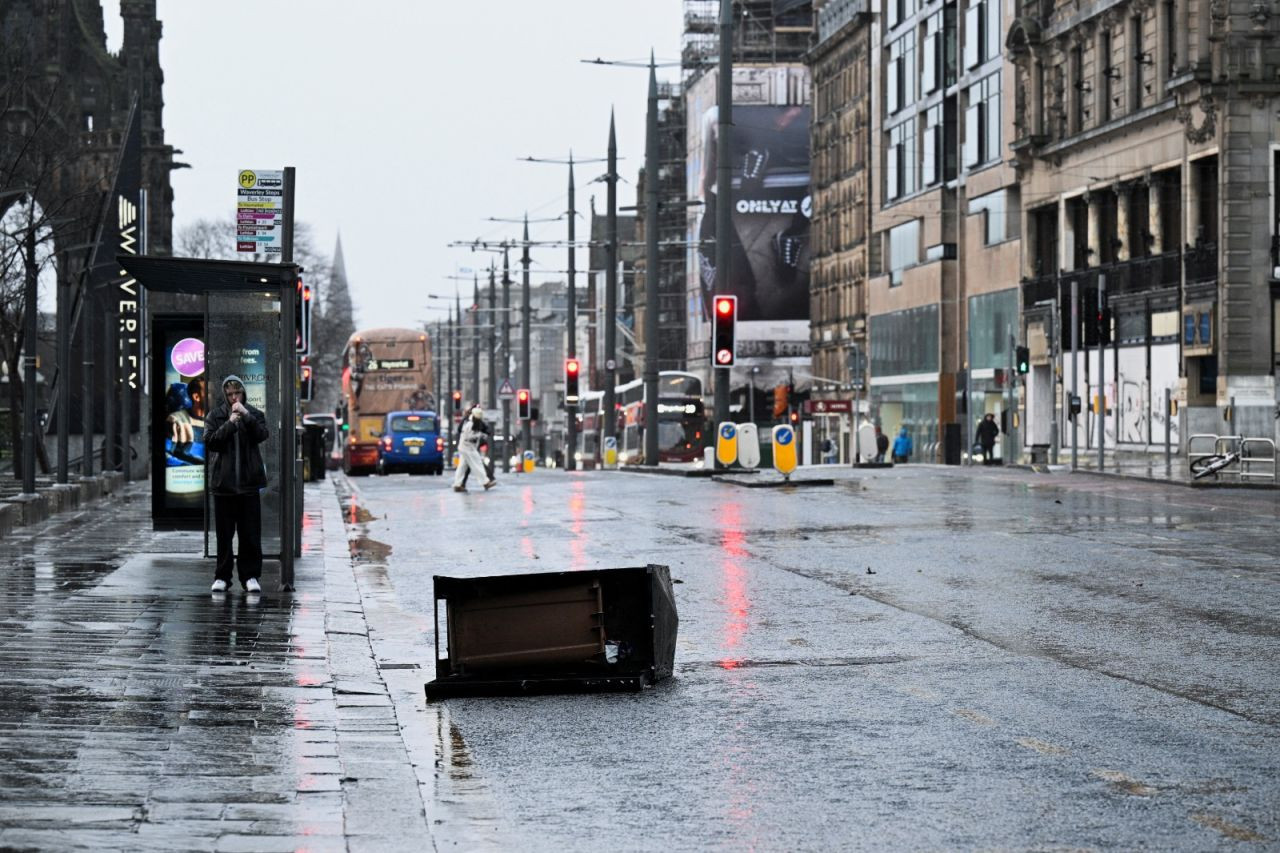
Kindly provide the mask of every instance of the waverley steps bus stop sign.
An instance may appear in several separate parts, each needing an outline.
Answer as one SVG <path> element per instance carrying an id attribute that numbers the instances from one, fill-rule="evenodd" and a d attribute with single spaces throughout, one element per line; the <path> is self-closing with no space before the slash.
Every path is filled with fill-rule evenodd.
<path id="1" fill-rule="evenodd" d="M 236 231 L 236 252 L 261 254 L 268 261 L 280 261 L 282 255 L 284 199 L 284 170 L 257 170 L 243 169 L 238 176 Z"/>

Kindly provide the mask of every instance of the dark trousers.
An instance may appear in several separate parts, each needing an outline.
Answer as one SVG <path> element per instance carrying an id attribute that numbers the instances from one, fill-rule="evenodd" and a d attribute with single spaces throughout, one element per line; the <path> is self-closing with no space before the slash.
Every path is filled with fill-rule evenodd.
<path id="1" fill-rule="evenodd" d="M 217 545 L 216 578 L 229 582 L 232 580 L 232 539 L 238 534 L 239 543 L 238 568 L 240 583 L 244 584 L 249 578 L 260 578 L 262 568 L 261 527 L 261 510 L 259 494 L 255 491 L 247 494 L 227 495 L 213 494 Z"/>
<path id="2" fill-rule="evenodd" d="M 994 446 L 994 442 L 990 444 L 984 443 L 980 443 L 984 465 L 991 465 L 994 460 L 993 452 Z"/>

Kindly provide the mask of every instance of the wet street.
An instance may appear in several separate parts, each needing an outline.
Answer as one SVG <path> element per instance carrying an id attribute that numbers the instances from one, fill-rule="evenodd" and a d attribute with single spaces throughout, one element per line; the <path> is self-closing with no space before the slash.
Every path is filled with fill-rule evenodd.
<path id="1" fill-rule="evenodd" d="M 1085 475 L 908 467 L 885 471 L 837 472 L 833 488 L 749 489 L 704 480 L 598 472 L 508 475 L 492 493 L 453 494 L 438 478 L 359 478 L 347 501 L 362 587 L 379 593 L 369 617 L 372 646 L 386 659 L 417 657 L 424 670 L 391 691 L 401 715 L 419 713 L 440 733 L 434 831 L 440 847 L 475 840 L 541 850 L 588 849 L 1154 848 L 1199 850 L 1280 845 L 1280 566 L 1280 504 L 1274 491 L 1202 490 Z M 650 564 L 671 566 L 680 618 L 675 678 L 643 694 L 454 700 L 424 707 L 419 683 L 431 677 L 432 574 L 478 575 Z M 418 652 L 404 647 L 416 629 Z"/>
<path id="2" fill-rule="evenodd" d="M 0 539 L 7 571 L 0 583 L 0 850 L 529 850 L 1134 849 L 1280 849 L 1280 585 L 1280 495 L 1272 491 L 1198 489 L 1098 476 L 907 466 L 886 471 L 821 470 L 835 485 L 779 490 L 652 474 L 548 471 L 504 476 L 494 492 L 452 493 L 447 477 L 336 477 L 308 485 L 297 593 L 280 594 L 269 566 L 263 595 L 212 595 L 199 532 L 152 532 L 146 485 Z M 640 694 L 426 700 L 422 685 L 433 677 L 432 574 L 467 576 L 645 565 L 670 565 L 680 620 L 674 677 Z"/>

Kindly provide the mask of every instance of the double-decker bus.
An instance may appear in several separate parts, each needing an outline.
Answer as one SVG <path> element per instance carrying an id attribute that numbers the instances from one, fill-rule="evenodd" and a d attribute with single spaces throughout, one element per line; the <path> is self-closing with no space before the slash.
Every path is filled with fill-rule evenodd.
<path id="1" fill-rule="evenodd" d="M 700 378 L 693 374 L 679 371 L 660 371 L 658 379 L 658 432 L 659 462 L 691 462 L 702 458 L 707 426 Z M 615 398 L 618 409 L 618 451 L 620 464 L 642 464 L 644 460 L 644 403 L 645 389 L 643 379 L 638 379 L 615 388 Z"/>
<path id="2" fill-rule="evenodd" d="M 344 349 L 342 364 L 342 412 L 348 428 L 342 456 L 342 469 L 349 474 L 367 474 L 373 470 L 378 458 L 378 439 L 387 413 L 400 410 L 435 411 L 435 401 L 430 391 L 433 379 L 430 343 L 427 334 L 421 331 L 402 328 L 378 328 L 358 331 L 350 337 Z"/>

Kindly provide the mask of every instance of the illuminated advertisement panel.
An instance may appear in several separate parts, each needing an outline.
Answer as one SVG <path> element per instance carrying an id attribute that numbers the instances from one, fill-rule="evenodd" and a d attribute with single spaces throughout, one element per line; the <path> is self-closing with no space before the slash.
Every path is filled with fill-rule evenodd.
<path id="1" fill-rule="evenodd" d="M 151 434 L 152 514 L 156 528 L 200 528 L 202 518 L 205 477 L 204 422 L 211 405 L 207 385 L 207 359 L 202 321 L 198 315 L 156 315 L 153 319 L 153 345 L 151 349 L 150 374 L 155 392 L 150 399 Z"/>
<path id="2" fill-rule="evenodd" d="M 721 292 L 738 296 L 738 320 L 807 320 L 809 316 L 809 236 L 810 208 L 808 139 L 810 112 L 809 106 L 734 106 L 730 149 L 733 183 L 730 276 Z M 709 316 L 710 301 L 718 274 L 715 265 L 715 191 L 708 192 L 700 227 L 699 266 L 704 316 Z M 715 127 L 713 123 L 706 144 L 704 187 L 715 183 Z"/>

